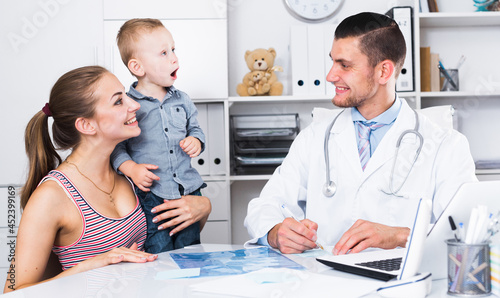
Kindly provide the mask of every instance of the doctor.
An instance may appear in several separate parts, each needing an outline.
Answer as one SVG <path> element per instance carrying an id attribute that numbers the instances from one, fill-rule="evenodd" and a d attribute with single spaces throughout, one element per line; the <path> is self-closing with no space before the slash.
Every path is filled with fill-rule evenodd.
<path id="1" fill-rule="evenodd" d="M 460 185 L 466 182 L 476 181 L 474 164 L 466 138 L 455 130 L 440 128 L 424 116 L 416 113 L 395 92 L 396 80 L 404 62 L 406 51 L 404 38 L 396 23 L 386 16 L 374 13 L 361 13 L 347 18 L 338 25 L 330 55 L 333 60 L 333 65 L 326 79 L 336 86 L 336 94 L 332 101 L 334 105 L 345 109 L 337 118 L 312 124 L 299 134 L 292 145 L 288 155 L 263 189 L 260 196 L 249 203 L 245 224 L 252 239 L 250 243 L 268 244 L 284 253 L 298 253 L 317 247 L 316 242 L 333 247 L 333 254 L 355 253 L 370 247 L 387 249 L 405 246 L 415 212 L 415 202 L 422 197 L 433 201 L 433 220 L 441 213 Z M 326 182 L 325 173 L 329 174 L 332 188 L 329 193 L 324 188 Z M 281 208 L 283 203 L 300 222 L 293 219 Z M 400 138 L 399 150 L 395 152 Z"/>

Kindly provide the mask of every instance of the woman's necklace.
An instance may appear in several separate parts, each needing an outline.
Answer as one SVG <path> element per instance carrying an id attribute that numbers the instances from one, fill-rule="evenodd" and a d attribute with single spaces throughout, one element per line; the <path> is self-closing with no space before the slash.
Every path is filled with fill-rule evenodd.
<path id="1" fill-rule="evenodd" d="M 115 206 L 114 199 L 112 196 L 113 191 L 114 191 L 116 179 L 115 181 L 115 175 L 113 175 L 113 186 L 111 191 L 109 192 L 107 192 L 100 188 L 88 177 L 81 172 L 76 164 L 73 163 L 66 160 L 64 161 L 69 164 L 74 166 L 79 173 L 88 180 L 99 190 L 109 196 L 110 200 L 110 202 Z"/>

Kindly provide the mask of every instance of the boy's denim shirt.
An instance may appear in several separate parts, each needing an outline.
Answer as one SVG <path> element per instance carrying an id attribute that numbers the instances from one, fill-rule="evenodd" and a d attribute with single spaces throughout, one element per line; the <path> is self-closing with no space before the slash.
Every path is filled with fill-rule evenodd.
<path id="1" fill-rule="evenodd" d="M 154 194 L 165 199 L 177 199 L 198 189 L 203 185 L 203 181 L 197 170 L 191 167 L 191 158 L 181 149 L 179 142 L 187 136 L 192 136 L 200 140 L 203 152 L 205 145 L 205 136 L 197 120 L 198 112 L 194 104 L 186 93 L 178 90 L 172 86 L 167 88 L 167 93 L 162 102 L 157 99 L 143 95 L 135 89 L 137 82 L 131 85 L 127 95 L 140 103 L 141 107 L 135 114 L 142 132 L 139 136 L 126 140 L 118 144 L 111 155 L 111 161 L 115 171 L 124 162 L 131 159 L 138 164 L 153 164 L 158 166 L 158 170 L 151 170 L 161 179 L 154 182 L 150 189 Z M 179 185 L 183 185 L 184 191 L 183 195 L 179 191 Z"/>

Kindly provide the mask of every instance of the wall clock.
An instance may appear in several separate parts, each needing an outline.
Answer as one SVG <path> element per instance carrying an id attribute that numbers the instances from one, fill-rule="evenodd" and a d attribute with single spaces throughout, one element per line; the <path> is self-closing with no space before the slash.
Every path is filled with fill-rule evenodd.
<path id="1" fill-rule="evenodd" d="M 303 21 L 316 22 L 323 21 L 333 16 L 342 4 L 344 0 L 284 0 L 286 6 L 288 11 L 294 16 L 299 19 Z"/>

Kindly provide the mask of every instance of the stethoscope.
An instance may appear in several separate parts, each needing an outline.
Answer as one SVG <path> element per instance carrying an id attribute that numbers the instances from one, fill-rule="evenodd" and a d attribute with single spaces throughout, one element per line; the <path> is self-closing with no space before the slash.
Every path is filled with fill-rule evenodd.
<path id="1" fill-rule="evenodd" d="M 388 193 L 393 195 L 398 196 L 397 194 L 401 189 L 405 183 L 412 170 L 414 165 L 420 154 L 420 152 L 423 146 L 423 139 L 422 135 L 418 132 L 419 126 L 419 120 L 418 115 L 416 111 L 412 109 L 415 115 L 416 120 L 414 129 L 404 130 L 399 137 L 396 144 L 395 155 L 390 176 L 389 187 L 390 192 Z M 400 146 L 403 138 L 408 134 L 412 134 L 416 135 L 419 140 L 419 145 L 413 160 L 407 174 L 402 183 L 394 192 L 393 181 L 393 177 Z M 325 135 L 324 147 L 326 170 L 326 182 L 322 190 L 323 194 L 327 197 L 332 197 L 336 193 L 337 187 L 335 183 L 330 180 L 329 153 L 329 149 L 328 145 L 330 137 L 330 132 L 335 123 L 337 119 L 345 110 L 344 110 L 339 113 L 329 125 L 326 130 Z"/>

